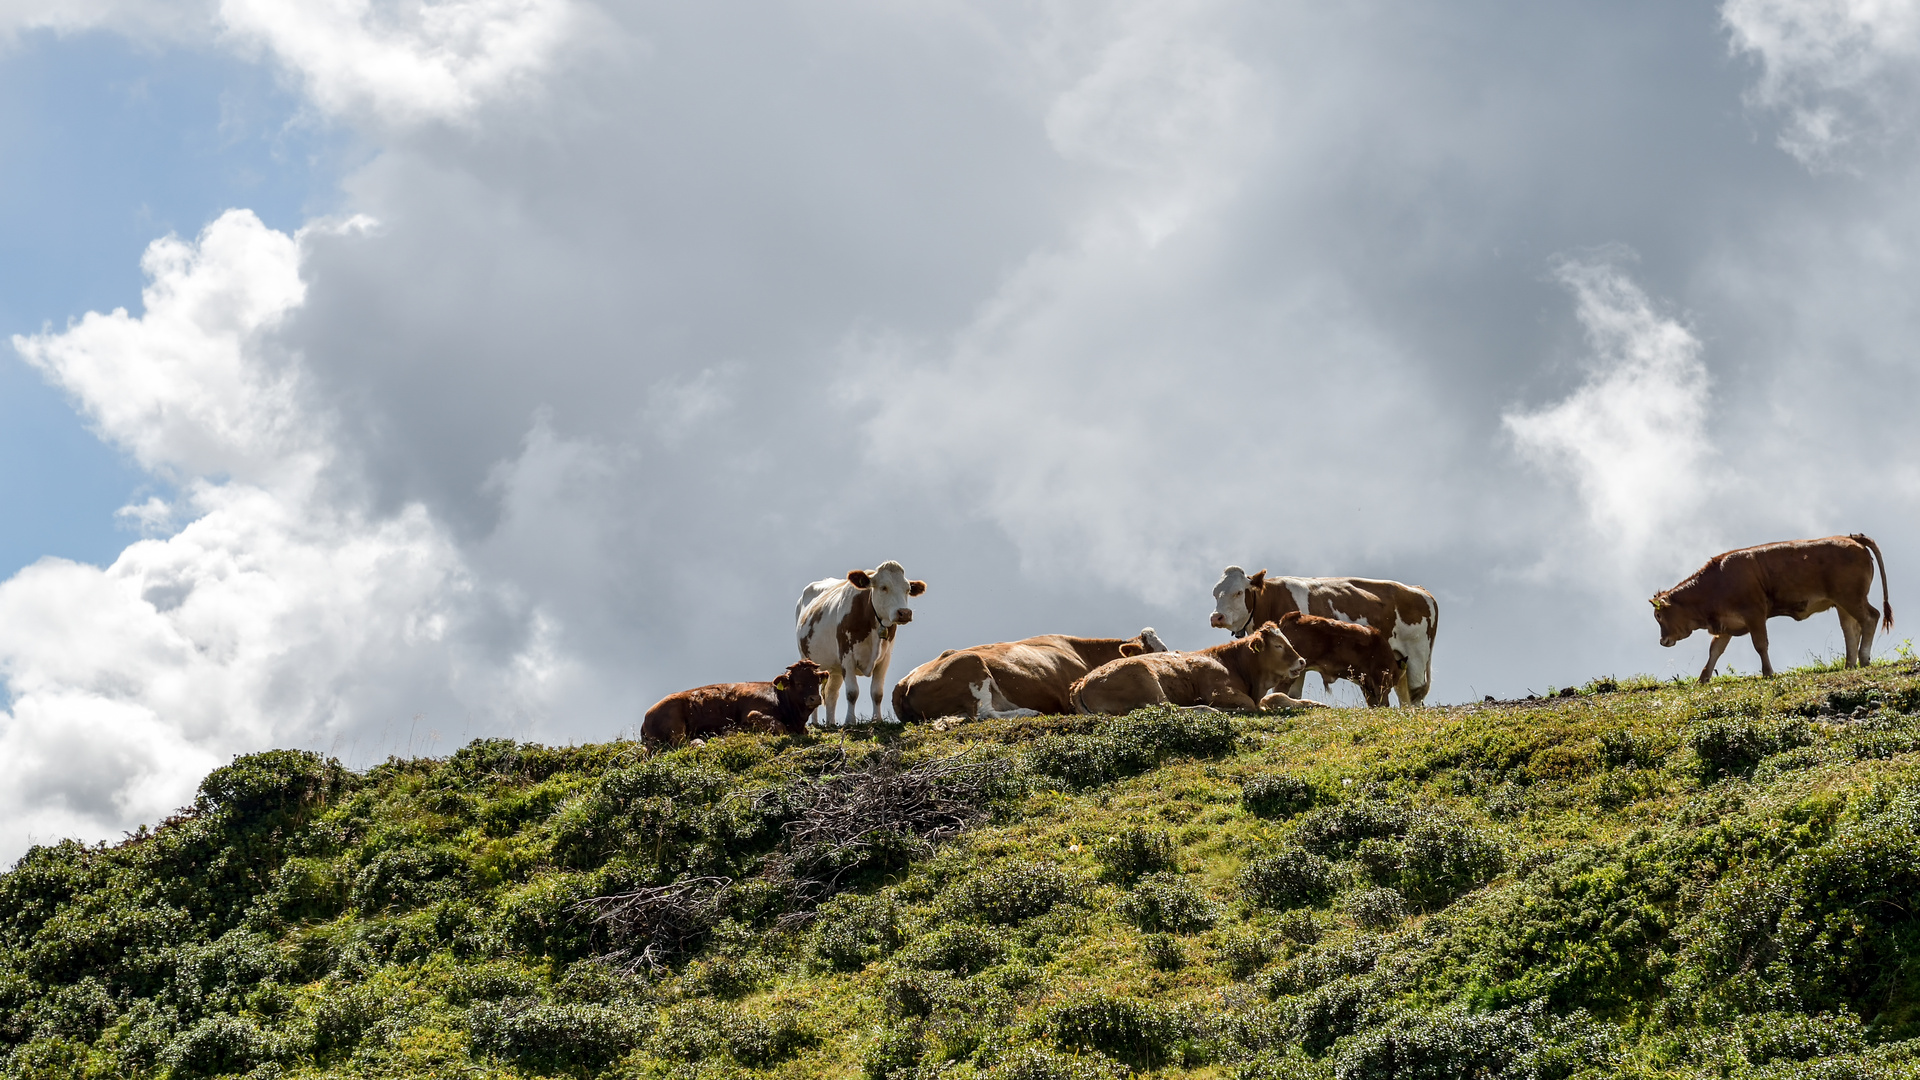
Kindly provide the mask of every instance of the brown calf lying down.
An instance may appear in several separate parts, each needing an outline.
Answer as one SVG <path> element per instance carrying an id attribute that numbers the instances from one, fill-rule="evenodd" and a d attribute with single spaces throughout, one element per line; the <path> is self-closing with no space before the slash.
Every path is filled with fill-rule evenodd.
<path id="1" fill-rule="evenodd" d="M 1103 665 L 1073 684 L 1071 699 L 1077 713 L 1123 714 L 1148 705 L 1164 703 L 1186 706 L 1202 705 L 1225 709 L 1256 710 L 1262 697 L 1304 669 L 1304 662 L 1275 624 L 1270 622 L 1246 637 L 1193 652 L 1161 652 L 1122 658 Z"/>
<path id="2" fill-rule="evenodd" d="M 915 669 L 893 686 L 892 701 L 895 719 L 908 722 L 956 716 L 978 719 L 1073 713 L 1070 695 L 1073 684 L 1096 667 L 1121 657 L 1168 650 L 1150 627 L 1130 639 L 1072 637 L 1064 635 L 1046 635 L 946 652 Z"/>
<path id="3" fill-rule="evenodd" d="M 1875 541 L 1861 534 L 1760 545 L 1719 554 L 1683 582 L 1651 598 L 1661 633 L 1661 646 L 1671 647 L 1701 628 L 1714 636 L 1699 682 L 1707 683 L 1731 637 L 1750 633 L 1765 677 L 1773 674 L 1768 653 L 1767 618 L 1785 616 L 1800 621 L 1825 610 L 1837 607 L 1846 647 L 1845 667 L 1869 664 L 1877 619 L 1882 629 L 1891 629 L 1894 617 L 1888 600 L 1884 559 Z M 1869 603 L 1876 559 L 1879 563 L 1884 616 Z"/>
<path id="4" fill-rule="evenodd" d="M 1369 707 L 1384 706 L 1400 678 L 1404 661 L 1394 653 L 1385 634 L 1376 628 L 1291 611 L 1279 619 L 1278 627 L 1305 662 L 1305 670 L 1319 672 L 1326 687 L 1335 679 L 1350 679 L 1359 685 Z"/>
<path id="5" fill-rule="evenodd" d="M 675 743 L 740 731 L 804 735 L 809 718 L 822 701 L 826 670 L 810 661 L 800 659 L 772 682 L 716 684 L 673 693 L 648 709 L 640 731 L 645 744 Z"/>

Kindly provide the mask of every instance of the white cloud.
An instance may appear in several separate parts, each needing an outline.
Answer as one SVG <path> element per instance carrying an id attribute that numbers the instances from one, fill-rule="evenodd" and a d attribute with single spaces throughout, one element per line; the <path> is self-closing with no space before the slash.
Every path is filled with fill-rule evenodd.
<path id="1" fill-rule="evenodd" d="M 573 0 L 63 0 L 0 0 L 0 40 L 16 37 L 21 30 L 42 29 L 64 34 L 103 29 L 140 40 L 174 44 L 221 42 L 243 54 L 270 54 L 321 112 L 399 126 L 434 121 L 466 122 L 481 105 L 533 89 L 586 15 Z"/>
<path id="2" fill-rule="evenodd" d="M 1911 125 L 1913 95 L 1920 86 L 1920 4 L 1912 0 L 1727 0 L 1721 11 L 1736 50 L 1754 54 L 1763 62 L 1763 75 L 1751 94 L 1752 102 L 1786 116 L 1778 144 L 1813 169 L 1848 167 L 1858 151 L 1877 148 L 1886 138 Z"/>
<path id="3" fill-rule="evenodd" d="M 309 400 L 297 357 L 275 355 L 270 331 L 302 299 L 300 239 L 269 230 L 248 212 L 232 212 L 215 221 L 192 243 L 168 237 L 149 247 L 145 313 L 90 314 L 65 330 L 15 339 L 16 349 L 71 395 L 103 436 L 185 489 L 174 506 L 151 502 L 128 512 L 144 520 L 191 519 L 177 534 L 135 542 L 106 568 L 45 559 L 0 584 L 0 668 L 13 702 L 0 718 L 0 850 L 17 851 L 29 836 L 94 835 L 152 820 L 188 799 L 205 768 L 232 753 L 285 744 L 338 748 L 341 740 L 369 739 L 371 725 L 422 713 L 472 712 L 508 724 L 542 708 L 558 666 L 542 614 L 483 587 L 450 539 L 418 503 L 380 514 L 364 504 L 333 440 L 333 422 Z M 504 648 L 483 643 L 505 633 Z"/>
<path id="4" fill-rule="evenodd" d="M 1562 402 L 1539 410 L 1510 412 L 1502 419 L 1523 457 L 1552 473 L 1574 481 L 1592 531 L 1584 556 L 1602 552 L 1622 570 L 1636 570 L 1646 558 L 1699 548 L 1701 538 L 1688 529 L 1713 487 L 1714 450 L 1706 432 L 1710 381 L 1699 339 L 1677 320 L 1660 314 L 1645 293 L 1613 262 L 1568 260 L 1558 264 L 1557 277 L 1575 295 L 1577 315 L 1593 352 L 1588 379 Z"/>
<path id="5" fill-rule="evenodd" d="M 462 119 L 486 101 L 528 88 L 544 70 L 574 27 L 578 12 L 568 0 L 220 0 L 218 19 L 226 39 L 243 46 L 263 46 L 298 77 L 308 96 L 324 111 L 340 115 L 368 110 L 389 123 Z"/>

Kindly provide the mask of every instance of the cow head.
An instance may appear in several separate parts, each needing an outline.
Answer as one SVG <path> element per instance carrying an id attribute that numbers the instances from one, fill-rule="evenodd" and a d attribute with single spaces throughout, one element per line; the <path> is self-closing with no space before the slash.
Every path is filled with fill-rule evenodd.
<path id="1" fill-rule="evenodd" d="M 1221 580 L 1212 590 L 1217 604 L 1209 622 L 1212 627 L 1232 630 L 1235 638 L 1244 637 L 1250 628 L 1254 599 L 1264 587 L 1267 571 L 1263 569 L 1249 577 L 1239 566 L 1228 566 Z"/>
<path id="2" fill-rule="evenodd" d="M 774 690 L 793 706 L 792 715 L 798 720 L 785 722 L 789 734 L 804 735 L 807 720 L 824 701 L 823 690 L 827 671 L 810 660 L 799 660 L 773 681 Z"/>
<path id="3" fill-rule="evenodd" d="M 1143 629 L 1136 637 L 1121 644 L 1119 651 L 1122 657 L 1129 657 L 1144 654 L 1171 651 L 1160 638 L 1152 627 Z"/>
<path id="4" fill-rule="evenodd" d="M 914 614 L 908 604 L 909 598 L 919 596 L 927 590 L 925 581 L 907 579 L 904 569 L 897 561 L 888 560 L 873 571 L 856 570 L 848 572 L 847 579 L 858 589 L 870 591 L 872 606 L 884 636 L 890 636 L 889 632 L 895 627 L 911 622 Z"/>
<path id="5" fill-rule="evenodd" d="M 1703 625 L 1689 608 L 1674 603 L 1667 592 L 1661 592 L 1650 599 L 1661 633 L 1660 644 L 1664 647 L 1671 647 L 1688 637 Z"/>
<path id="6" fill-rule="evenodd" d="M 1263 685 L 1252 689 L 1257 691 L 1254 696 L 1258 698 L 1276 686 L 1289 683 L 1307 669 L 1307 661 L 1299 655 L 1274 621 L 1270 620 L 1247 636 L 1247 647 L 1255 653 Z"/>

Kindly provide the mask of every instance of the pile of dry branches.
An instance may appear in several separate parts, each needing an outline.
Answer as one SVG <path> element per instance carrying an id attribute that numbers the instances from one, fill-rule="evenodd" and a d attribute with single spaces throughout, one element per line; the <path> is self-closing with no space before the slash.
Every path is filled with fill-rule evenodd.
<path id="1" fill-rule="evenodd" d="M 805 920 L 814 906 L 839 892 L 854 875 L 879 865 L 899 865 L 978 823 L 987 816 L 993 796 L 1013 771 L 1012 760 L 955 755 L 905 767 L 898 750 L 890 748 L 850 765 L 845 754 L 810 780 L 754 795 L 757 805 L 778 799 L 788 815 L 780 846 L 764 863 L 757 877 L 778 887 L 788 897 L 786 921 Z M 694 877 L 655 887 L 588 899 L 574 908 L 605 929 L 618 950 L 608 956 L 633 968 L 661 969 L 678 953 L 691 949 L 724 917 L 734 880 L 722 877 Z"/>

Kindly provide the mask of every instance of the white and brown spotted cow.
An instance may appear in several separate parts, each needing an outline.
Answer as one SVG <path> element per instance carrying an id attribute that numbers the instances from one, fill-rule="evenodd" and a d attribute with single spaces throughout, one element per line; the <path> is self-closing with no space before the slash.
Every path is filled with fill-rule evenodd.
<path id="1" fill-rule="evenodd" d="M 1238 638 L 1252 628 L 1295 612 L 1373 627 L 1386 635 L 1391 650 L 1406 662 L 1394 688 L 1401 705 L 1420 704 L 1431 686 L 1431 654 L 1437 630 L 1437 601 L 1427 590 L 1388 580 L 1357 578 L 1268 577 L 1266 569 L 1249 576 L 1239 566 L 1228 566 L 1213 592 L 1217 602 L 1210 625 L 1229 630 Z M 1285 692 L 1297 698 L 1304 689 L 1304 672 Z M 1344 676 L 1339 672 L 1322 671 L 1323 683 Z"/>
<path id="2" fill-rule="evenodd" d="M 829 673 L 824 695 L 825 719 L 828 726 L 836 723 L 837 692 L 844 682 L 848 706 L 847 722 L 856 722 L 857 677 L 870 677 L 874 721 L 881 719 L 886 675 L 896 629 L 914 618 L 908 600 L 925 592 L 926 582 L 908 579 L 900 563 L 889 560 L 872 571 L 852 570 L 843 578 L 822 579 L 807 586 L 796 608 L 798 646 L 801 657 L 817 663 Z"/>
<path id="3" fill-rule="evenodd" d="M 979 719 L 1068 714 L 1074 711 L 1070 693 L 1074 683 L 1095 668 L 1121 657 L 1169 650 L 1150 626 L 1131 639 L 1074 637 L 1063 635 L 1047 635 L 948 651 L 914 669 L 897 683 L 892 694 L 894 718 L 906 722 L 958 716 Z"/>

